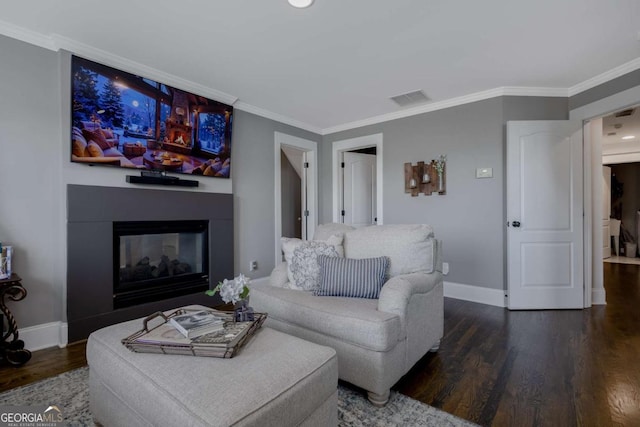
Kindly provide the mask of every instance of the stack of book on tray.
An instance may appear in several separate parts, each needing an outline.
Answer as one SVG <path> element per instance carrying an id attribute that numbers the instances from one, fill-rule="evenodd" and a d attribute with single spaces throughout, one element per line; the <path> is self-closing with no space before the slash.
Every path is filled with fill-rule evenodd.
<path id="1" fill-rule="evenodd" d="M 206 310 L 200 310 L 202 311 L 191 312 L 184 314 L 175 316 L 170 318 L 170 323 L 187 338 L 196 338 L 203 335 L 224 329 L 224 318 Z"/>
<path id="2" fill-rule="evenodd" d="M 197 310 L 179 309 L 165 317 L 160 312 L 146 318 L 145 328 L 121 341 L 132 351 L 143 352 L 218 357 L 228 358 L 233 356 L 249 336 L 265 321 L 266 315 L 260 315 L 253 321 L 240 322 L 234 321 L 234 314 L 212 310 Z M 151 329 L 146 329 L 146 323 L 159 316 L 169 320 Z"/>

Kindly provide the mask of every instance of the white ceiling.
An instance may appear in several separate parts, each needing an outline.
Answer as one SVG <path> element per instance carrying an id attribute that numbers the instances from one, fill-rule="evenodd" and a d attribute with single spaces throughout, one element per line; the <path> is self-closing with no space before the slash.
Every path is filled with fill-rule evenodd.
<path id="1" fill-rule="evenodd" d="M 0 33 L 43 45 L 52 40 L 51 48 L 71 46 L 76 51 L 94 52 L 92 59 L 114 55 L 186 81 L 239 98 L 237 108 L 263 113 L 324 133 L 380 116 L 397 114 L 404 110 L 387 98 L 421 88 L 436 105 L 460 97 L 505 87 L 532 88 L 531 94 L 567 95 L 593 85 L 594 78 L 619 67 L 640 68 L 640 0 L 540 0 L 523 2 L 510 0 L 317 0 L 309 9 L 294 9 L 284 0 L 199 0 L 175 1 L 109 0 L 23 0 L 4 3 L 0 15 Z"/>

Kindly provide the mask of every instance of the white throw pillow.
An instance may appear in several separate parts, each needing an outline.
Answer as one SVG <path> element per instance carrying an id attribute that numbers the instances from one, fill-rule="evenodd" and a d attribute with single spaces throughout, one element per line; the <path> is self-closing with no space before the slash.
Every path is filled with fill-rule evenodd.
<path id="1" fill-rule="evenodd" d="M 318 261 L 318 257 L 322 255 L 331 258 L 339 258 L 339 254 L 335 246 L 326 243 L 321 241 L 304 241 L 294 251 L 290 269 L 291 269 L 293 279 L 290 283 L 290 288 L 308 291 L 317 291 L 319 287 L 319 277 L 320 267 Z"/>
<path id="2" fill-rule="evenodd" d="M 344 256 L 344 250 L 342 244 L 343 236 L 336 236 L 334 235 L 324 242 L 316 241 L 305 241 L 295 238 L 281 238 L 281 244 L 287 266 L 287 273 L 291 289 L 301 289 L 303 288 L 296 283 L 292 270 L 292 266 L 295 250 L 304 244 L 307 247 L 314 247 L 316 244 L 319 249 L 323 245 L 332 247 L 335 252 L 340 257 Z M 309 270 L 309 267 L 301 266 L 301 269 Z M 298 258 L 308 258 L 300 254 Z M 324 248 L 323 250 L 323 254 L 328 254 Z M 305 275 L 304 273 L 300 272 L 301 275 Z M 316 273 L 318 268 L 316 264 Z M 313 261 L 317 264 L 317 260 Z"/>

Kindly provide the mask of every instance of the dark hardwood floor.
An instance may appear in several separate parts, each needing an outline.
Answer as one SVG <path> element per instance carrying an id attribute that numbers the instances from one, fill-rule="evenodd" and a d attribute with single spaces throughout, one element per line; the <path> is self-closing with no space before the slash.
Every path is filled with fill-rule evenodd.
<path id="1" fill-rule="evenodd" d="M 607 305 L 578 310 L 515 311 L 450 299 L 445 301 L 445 335 L 438 354 L 424 357 L 394 388 L 408 396 L 484 426 L 640 426 L 640 266 L 604 263 Z"/>
<path id="2" fill-rule="evenodd" d="M 394 388 L 403 394 L 484 426 L 640 426 L 640 266 L 605 263 L 605 282 L 608 304 L 583 310 L 534 311 L 512 312 L 500 308 L 451 299 L 445 299 L 445 334 L 439 353 L 426 355 Z M 22 368 L 0 366 L 0 392 L 85 365 L 85 342 L 80 342 L 63 349 L 50 349 L 34 352 L 32 360 Z"/>

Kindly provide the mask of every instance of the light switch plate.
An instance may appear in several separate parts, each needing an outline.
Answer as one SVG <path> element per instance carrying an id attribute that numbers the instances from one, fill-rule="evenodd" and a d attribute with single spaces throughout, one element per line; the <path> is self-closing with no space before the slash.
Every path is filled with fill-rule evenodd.
<path id="1" fill-rule="evenodd" d="M 493 176 L 493 169 L 491 168 L 477 168 L 476 171 L 476 178 L 492 178 Z"/>

